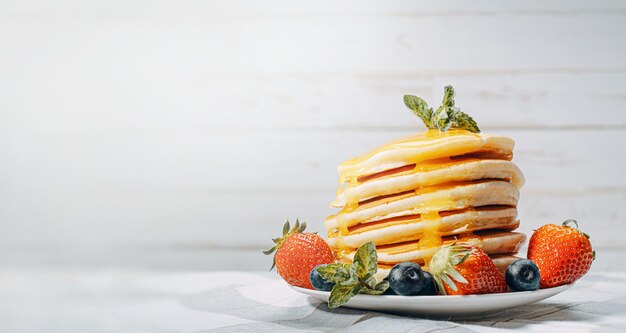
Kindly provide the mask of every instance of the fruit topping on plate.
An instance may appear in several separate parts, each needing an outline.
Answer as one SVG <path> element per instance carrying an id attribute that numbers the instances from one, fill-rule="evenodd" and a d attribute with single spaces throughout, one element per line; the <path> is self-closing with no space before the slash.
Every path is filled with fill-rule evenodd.
<path id="1" fill-rule="evenodd" d="M 335 284 L 332 288 L 328 302 L 329 308 L 334 308 L 342 305 L 348 302 L 350 298 L 360 293 L 374 295 L 382 295 L 389 287 L 389 283 L 387 280 L 377 281 L 374 275 L 377 271 L 377 259 L 375 243 L 369 242 L 360 247 L 356 252 L 354 260 L 351 264 L 345 263 L 338 263 L 320 266 L 316 269 L 323 280 L 331 282 Z"/>
<path id="2" fill-rule="evenodd" d="M 565 221 L 562 225 L 548 224 L 541 227 L 534 232 L 529 242 L 527 257 L 531 260 L 538 266 L 540 274 L 540 284 L 541 288 L 549 288 L 572 283 L 588 272 L 595 257 L 595 251 L 593 251 L 588 235 L 582 232 L 578 228 L 578 223 L 574 220 L 570 219 Z"/>
<path id="3" fill-rule="evenodd" d="M 519 259 L 509 265 L 505 273 L 506 282 L 509 288 L 514 291 L 530 291 L 539 289 L 540 273 L 536 264 L 530 260 L 526 259 Z"/>
<path id="4" fill-rule="evenodd" d="M 421 294 L 419 295 L 438 295 L 438 292 L 437 285 L 431 273 L 424 271 L 424 275 L 426 283 L 426 288 L 423 289 Z"/>
<path id="5" fill-rule="evenodd" d="M 434 278 L 438 286 L 441 293 L 445 295 L 466 295 L 475 294 L 498 293 L 506 291 L 506 283 L 504 278 L 488 255 L 481 249 L 477 247 L 465 244 L 454 244 L 449 246 L 443 247 L 434 255 L 430 263 L 430 271 Z"/>
<path id="6" fill-rule="evenodd" d="M 319 236 L 313 233 L 303 233 L 306 227 L 306 223 L 300 224 L 298 219 L 292 229 L 288 221 L 283 225 L 283 236 L 273 239 L 275 245 L 271 248 L 265 251 L 264 254 L 269 255 L 275 251 L 274 260 L 273 264 L 270 270 L 276 267 L 281 277 L 288 283 L 295 286 L 311 289 L 313 289 L 309 277 L 312 269 L 321 264 L 326 264 L 334 262 L 334 256 L 328 244 Z"/>
<path id="7" fill-rule="evenodd" d="M 437 290 L 431 274 L 424 272 L 418 264 L 413 262 L 404 262 L 395 265 L 390 271 L 388 279 L 390 284 L 390 288 L 395 294 L 407 296 L 420 295 L 437 295 Z"/>
<path id="8" fill-rule="evenodd" d="M 318 268 L 326 266 L 327 265 L 318 265 L 318 266 L 311 270 L 310 277 L 309 275 L 310 281 L 314 289 L 322 291 L 331 291 L 335 284 L 335 283 L 324 279 L 319 273 L 317 270 Z"/>

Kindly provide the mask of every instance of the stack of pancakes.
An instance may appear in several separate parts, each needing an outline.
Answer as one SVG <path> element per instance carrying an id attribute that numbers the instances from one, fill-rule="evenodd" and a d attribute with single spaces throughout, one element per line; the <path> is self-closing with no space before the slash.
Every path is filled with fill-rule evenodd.
<path id="1" fill-rule="evenodd" d="M 399 262 L 412 261 L 418 263 L 428 269 L 429 260 L 440 247 L 457 241 L 470 243 L 480 247 L 491 257 L 499 268 L 505 268 L 512 261 L 516 259 L 515 255 L 525 241 L 525 234 L 513 232 L 519 225 L 516 206 L 524 179 L 518 167 L 511 162 L 514 143 L 512 139 L 501 136 L 474 133 L 463 130 L 452 130 L 445 132 L 432 130 L 387 144 L 365 155 L 342 163 L 339 167 L 339 187 L 336 198 L 330 206 L 342 209 L 339 213 L 327 217 L 325 226 L 328 231 L 328 242 L 342 261 L 351 261 L 357 248 L 370 240 L 376 244 L 379 263 L 379 277 L 385 275 L 392 266 Z"/>

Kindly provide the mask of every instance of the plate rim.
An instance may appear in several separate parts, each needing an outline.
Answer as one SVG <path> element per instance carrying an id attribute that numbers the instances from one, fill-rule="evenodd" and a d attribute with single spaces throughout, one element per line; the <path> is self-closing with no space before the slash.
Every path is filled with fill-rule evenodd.
<path id="1" fill-rule="evenodd" d="M 365 299 L 373 297 L 379 299 L 414 299 L 418 298 L 426 301 L 435 299 L 440 300 L 447 299 L 476 298 L 499 297 L 509 297 L 513 295 L 518 295 L 522 296 L 539 293 L 540 294 L 550 291 L 560 292 L 568 289 L 576 283 L 572 281 L 572 283 L 550 288 L 539 289 L 531 291 L 509 291 L 501 293 L 478 294 L 466 295 L 417 295 L 413 296 L 395 295 L 379 295 L 357 294 L 352 298 L 363 298 Z M 291 288 L 302 294 L 309 295 L 313 293 L 322 296 L 330 296 L 330 292 L 304 288 L 296 286 L 290 285 Z"/>

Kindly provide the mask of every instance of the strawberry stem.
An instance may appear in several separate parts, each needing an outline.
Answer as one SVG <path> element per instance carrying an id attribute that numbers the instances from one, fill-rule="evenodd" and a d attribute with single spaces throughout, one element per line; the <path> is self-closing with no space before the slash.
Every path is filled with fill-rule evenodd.
<path id="1" fill-rule="evenodd" d="M 573 228 L 580 232 L 588 239 L 590 239 L 590 236 L 579 229 L 579 226 L 576 220 L 572 219 L 567 219 L 569 220 L 564 221 L 562 225 L 568 227 Z M 575 226 L 576 227 L 569 226 L 573 223 Z"/>
<path id="2" fill-rule="evenodd" d="M 568 224 L 574 223 L 572 224 L 575 224 L 575 229 L 577 229 L 578 231 L 579 227 L 577 221 L 573 219 L 566 219 L 562 224 L 562 225 L 568 227 L 572 227 Z"/>

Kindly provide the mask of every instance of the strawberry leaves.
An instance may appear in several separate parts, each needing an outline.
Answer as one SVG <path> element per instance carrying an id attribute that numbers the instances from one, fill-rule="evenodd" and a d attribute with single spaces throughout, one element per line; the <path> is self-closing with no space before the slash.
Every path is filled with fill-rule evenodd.
<path id="1" fill-rule="evenodd" d="M 361 246 L 357 251 L 352 264 L 339 263 L 331 264 L 317 268 L 319 274 L 324 279 L 335 283 L 330 295 L 328 304 L 329 308 L 335 308 L 348 302 L 350 298 L 360 293 L 375 295 L 383 294 L 389 287 L 389 281 L 376 282 L 378 281 L 373 277 L 377 270 L 377 255 L 376 248 L 373 242 L 369 242 Z"/>
<path id="2" fill-rule="evenodd" d="M 444 86 L 444 95 L 441 106 L 434 111 L 428 105 L 424 100 L 418 97 L 410 95 L 404 95 L 404 104 L 417 115 L 424 123 L 428 129 L 432 130 L 437 129 L 443 133 L 451 128 L 461 129 L 480 134 L 480 130 L 472 117 L 462 112 L 459 108 L 455 106 L 455 93 L 452 86 Z"/>
<path id="3" fill-rule="evenodd" d="M 464 244 L 452 244 L 452 245 L 440 248 L 431 259 L 430 266 L 430 273 L 432 274 L 436 284 L 441 293 L 445 295 L 446 291 L 444 287 L 444 284 L 454 291 L 458 290 L 456 282 L 464 284 L 469 283 L 467 279 L 456 270 L 454 266 L 458 265 L 464 262 L 471 254 L 473 250 L 472 247 Z"/>

